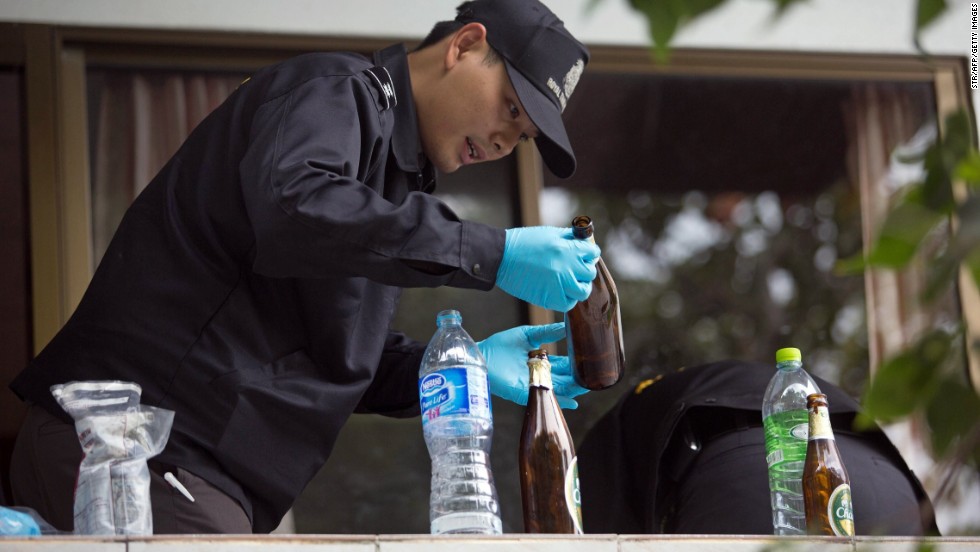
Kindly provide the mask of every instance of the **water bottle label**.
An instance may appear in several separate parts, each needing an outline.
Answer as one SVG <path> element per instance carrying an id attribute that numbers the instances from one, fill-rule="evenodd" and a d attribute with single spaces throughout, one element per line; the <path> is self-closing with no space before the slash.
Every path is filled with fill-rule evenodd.
<path id="1" fill-rule="evenodd" d="M 420 401 L 423 424 L 442 416 L 464 414 L 486 418 L 491 417 L 487 379 L 485 374 L 479 369 L 461 366 L 439 370 L 423 377 L 419 382 Z"/>
<path id="2" fill-rule="evenodd" d="M 805 458 L 808 435 L 808 412 L 804 410 L 794 410 L 773 414 L 764 420 L 767 465 L 772 468 L 788 462 L 802 462 Z"/>
<path id="3" fill-rule="evenodd" d="M 850 487 L 848 484 L 841 484 L 832 492 L 827 505 L 827 512 L 833 532 L 838 536 L 854 536 L 854 531 L 853 510 L 851 498 Z"/>
<path id="4" fill-rule="evenodd" d="M 577 457 L 572 459 L 565 476 L 565 499 L 569 514 L 573 521 L 575 534 L 583 534 L 582 521 L 581 498 L 581 492 L 578 474 L 577 461 Z"/>

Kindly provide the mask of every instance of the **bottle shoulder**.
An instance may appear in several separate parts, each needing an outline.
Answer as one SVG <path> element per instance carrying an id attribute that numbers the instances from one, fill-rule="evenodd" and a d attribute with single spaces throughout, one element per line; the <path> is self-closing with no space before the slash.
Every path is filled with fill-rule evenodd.
<path id="1" fill-rule="evenodd" d="M 469 366 L 486 368 L 486 363 L 474 340 L 460 327 L 451 327 L 438 330 L 424 351 L 421 366 L 423 370 L 427 369 L 431 370 L 456 366 Z"/>
<path id="2" fill-rule="evenodd" d="M 763 401 L 764 407 L 769 406 L 773 407 L 773 411 L 780 411 L 788 409 L 806 409 L 806 401 L 808 395 L 821 392 L 819 387 L 813 378 L 803 369 L 795 370 L 777 370 L 771 379 L 766 389 Z"/>

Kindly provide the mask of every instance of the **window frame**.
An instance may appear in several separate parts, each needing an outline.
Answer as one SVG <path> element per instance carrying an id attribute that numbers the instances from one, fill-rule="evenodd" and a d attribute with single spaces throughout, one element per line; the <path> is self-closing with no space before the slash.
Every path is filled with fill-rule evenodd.
<path id="1" fill-rule="evenodd" d="M 106 28 L 2 23 L 0 62 L 25 66 L 34 349 L 38 353 L 64 323 L 79 302 L 93 272 L 85 86 L 85 69 L 90 65 L 146 68 L 252 70 L 302 52 L 318 50 L 347 50 L 370 52 L 405 38 L 349 37 Z M 930 83 L 935 91 L 937 120 L 961 108 L 972 109 L 965 58 L 950 56 L 921 57 L 917 55 L 793 52 L 749 50 L 674 49 L 669 65 L 655 63 L 647 47 L 592 46 L 589 71 L 721 77 L 759 77 L 869 82 L 880 81 Z M 539 199 L 543 187 L 542 164 L 531 145 L 521 145 L 517 155 L 518 211 L 522 225 L 539 224 Z M 960 313 L 967 327 L 969 342 L 980 338 L 980 293 L 969 274 L 961 269 L 959 284 Z M 980 385 L 980 353 L 967 346 L 969 370 L 975 386 Z M 527 313 L 531 323 L 552 322 L 552 312 L 532 306 Z M 874 294 L 868 294 L 869 334 L 874 323 Z M 956 192 L 961 199 L 966 193 L 965 183 L 956 182 Z M 879 358 L 870 339 L 872 359 Z"/>

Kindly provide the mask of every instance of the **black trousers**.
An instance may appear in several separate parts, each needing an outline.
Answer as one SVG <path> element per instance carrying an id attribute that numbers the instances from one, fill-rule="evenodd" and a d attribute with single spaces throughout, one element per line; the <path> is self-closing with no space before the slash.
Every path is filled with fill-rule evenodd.
<path id="1" fill-rule="evenodd" d="M 33 508 L 47 521 L 60 530 L 69 531 L 73 530 L 73 497 L 82 451 L 73 424 L 66 423 L 37 406 L 31 405 L 18 435 L 11 458 L 11 483 L 13 505 Z M 151 476 L 150 494 L 154 534 L 253 533 L 250 521 L 239 503 L 204 480 L 178 466 L 167 466 L 150 460 L 148 464 Z M 192 503 L 164 479 L 164 473 L 170 471 L 195 499 Z"/>

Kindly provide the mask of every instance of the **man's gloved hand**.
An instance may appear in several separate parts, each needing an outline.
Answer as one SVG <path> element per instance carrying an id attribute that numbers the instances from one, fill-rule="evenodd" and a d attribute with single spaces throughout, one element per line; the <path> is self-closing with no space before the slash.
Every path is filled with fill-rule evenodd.
<path id="1" fill-rule="evenodd" d="M 496 285 L 512 296 L 542 307 L 561 312 L 568 312 L 577 302 L 588 298 L 597 272 L 595 266 L 601 252 L 598 246 L 587 240 L 576 239 L 570 228 L 544 227 L 525 227 L 506 230 L 504 253 L 497 275 Z"/>
<path id="2" fill-rule="evenodd" d="M 529 325 L 517 327 L 494 334 L 477 344 L 488 365 L 490 391 L 495 395 L 522 405 L 527 404 L 529 387 L 529 376 L 527 364 L 528 352 L 539 347 L 543 344 L 557 341 L 565 337 L 565 326 L 563 322 L 546 325 L 534 326 Z M 560 406 L 564 408 L 575 409 L 579 405 L 573 398 L 588 391 L 574 382 L 567 356 L 548 356 L 552 366 L 553 390 Z"/>

